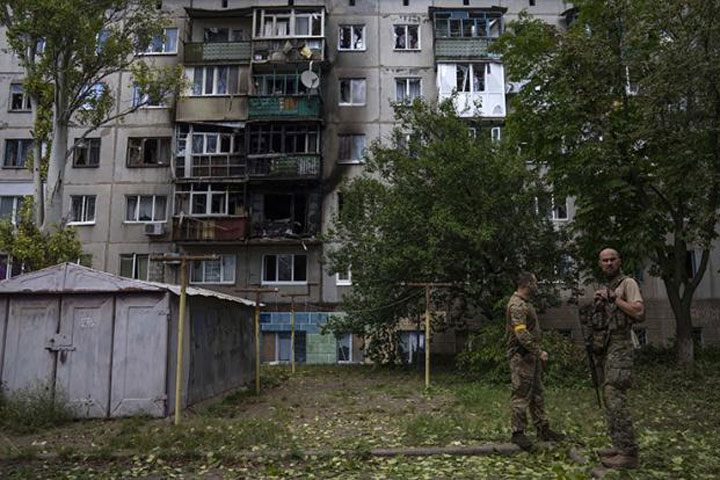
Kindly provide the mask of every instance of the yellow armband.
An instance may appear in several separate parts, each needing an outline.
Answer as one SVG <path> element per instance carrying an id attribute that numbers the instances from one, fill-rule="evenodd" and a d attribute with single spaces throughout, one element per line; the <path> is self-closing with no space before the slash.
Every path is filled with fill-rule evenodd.
<path id="1" fill-rule="evenodd" d="M 527 328 L 526 325 L 527 324 L 518 324 L 513 327 L 513 330 L 516 332 L 520 330 L 523 330 Z"/>

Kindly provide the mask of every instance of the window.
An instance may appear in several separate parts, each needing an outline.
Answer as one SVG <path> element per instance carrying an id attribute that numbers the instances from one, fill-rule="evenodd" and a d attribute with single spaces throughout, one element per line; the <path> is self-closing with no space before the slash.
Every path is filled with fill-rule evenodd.
<path id="1" fill-rule="evenodd" d="M 348 333 L 344 333 L 346 334 L 341 334 L 336 337 L 337 340 L 336 345 L 337 359 L 338 363 L 348 363 L 352 362 L 353 342 L 352 343 L 353 338 L 352 334 Z"/>
<path id="2" fill-rule="evenodd" d="M 500 127 L 491 127 L 490 131 L 491 139 L 491 140 L 496 141 L 496 142 L 501 140 L 501 136 L 502 128 Z"/>
<path id="3" fill-rule="evenodd" d="M 11 256 L 4 254 L 0 254 L 0 280 L 8 279 L 19 275 L 23 273 L 23 265 L 19 262 L 14 262 Z"/>
<path id="4" fill-rule="evenodd" d="M 494 38 L 499 37 L 503 30 L 502 19 L 502 14 L 498 13 L 482 12 L 470 12 L 464 11 L 452 11 L 436 12 L 434 18 L 435 32 L 436 38 Z"/>
<path id="5" fill-rule="evenodd" d="M 133 138 L 131 136 L 128 140 L 127 167 L 142 167 L 165 166 L 169 165 L 170 159 L 170 137 Z"/>
<path id="6" fill-rule="evenodd" d="M 10 87 L 10 111 L 30 111 L 31 109 L 30 96 L 25 93 L 23 85 L 19 83 L 13 83 Z"/>
<path id="7" fill-rule="evenodd" d="M 310 11 L 303 9 L 288 9 L 284 10 L 256 10 L 255 23 L 256 27 L 255 33 L 257 38 L 289 37 L 293 36 L 298 37 L 305 37 L 309 36 L 320 37 L 324 35 L 323 28 L 323 12 L 320 10 Z"/>
<path id="8" fill-rule="evenodd" d="M 421 78 L 395 78 L 396 92 L 396 101 L 400 102 L 407 101 L 411 102 L 415 99 L 421 96 Z"/>
<path id="9" fill-rule="evenodd" d="M 204 28 L 204 43 L 230 43 L 244 41 L 246 38 L 245 30 L 241 29 L 222 27 Z"/>
<path id="10" fill-rule="evenodd" d="M 237 66 L 208 66 L 188 69 L 189 77 L 192 77 L 192 95 L 199 96 L 223 95 L 234 94 L 238 92 L 238 79 L 239 71 Z"/>
<path id="11" fill-rule="evenodd" d="M 419 25 L 394 25 L 394 37 L 395 39 L 394 50 L 420 50 L 419 29 Z"/>
<path id="12" fill-rule="evenodd" d="M 148 54 L 160 54 L 177 53 L 178 28 L 165 28 L 162 34 L 155 35 L 152 39 L 145 52 Z"/>
<path id="13" fill-rule="evenodd" d="M 95 219 L 96 195 L 81 195 L 79 196 L 71 196 L 70 224 L 90 225 L 95 223 Z"/>
<path id="14" fill-rule="evenodd" d="M 126 197 L 126 222 L 164 222 L 166 219 L 166 210 L 167 200 L 166 196 L 152 195 L 132 195 Z"/>
<path id="15" fill-rule="evenodd" d="M 305 283 L 307 280 L 307 255 L 277 254 L 279 255 L 265 255 L 263 258 L 263 272 L 262 283 Z"/>
<path id="16" fill-rule="evenodd" d="M 17 224 L 18 216 L 23 205 L 24 197 L 20 196 L 0 196 L 0 219 L 5 220 L 9 220 L 12 224 Z M 5 277 L 0 276 L 0 280 Z"/>
<path id="17" fill-rule="evenodd" d="M 568 220 L 567 198 L 562 198 L 562 200 L 556 200 L 555 195 L 547 195 L 536 200 L 536 213 L 547 216 L 550 220 L 559 221 Z"/>
<path id="18" fill-rule="evenodd" d="M 343 51 L 366 51 L 365 38 L 365 25 L 340 25 L 338 33 L 338 50 Z"/>
<path id="19" fill-rule="evenodd" d="M 164 98 L 155 98 L 151 97 L 148 93 L 143 93 L 141 86 L 133 85 L 132 100 L 132 107 L 152 107 L 161 108 L 166 107 L 166 104 Z"/>
<path id="20" fill-rule="evenodd" d="M 138 280 L 142 280 L 147 281 L 149 277 L 149 254 L 120 254 L 120 276 Z"/>
<path id="21" fill-rule="evenodd" d="M 422 355 L 424 355 L 425 343 L 425 336 L 423 332 L 415 331 L 401 331 L 399 337 L 399 356 L 404 362 L 411 363 L 419 362 Z"/>
<path id="22" fill-rule="evenodd" d="M 484 64 L 477 64 L 462 63 L 457 64 L 456 73 L 456 83 L 455 87 L 458 92 L 466 92 L 473 93 L 485 91 L 485 81 L 484 74 L 485 68 Z"/>
<path id="23" fill-rule="evenodd" d="M 194 186 L 190 194 L 190 214 L 194 216 L 211 215 L 227 215 L 229 194 L 228 190 L 213 190 L 212 185 L 204 185 L 200 185 Z"/>
<path id="24" fill-rule="evenodd" d="M 33 146 L 33 139 L 7 139 L 5 146 L 5 154 L 3 166 L 6 168 L 24 168 L 28 155 L 31 151 Z"/>
<path id="25" fill-rule="evenodd" d="M 255 90 L 258 95 L 268 96 L 273 95 L 303 95 L 309 93 L 307 88 L 301 83 L 299 74 L 266 74 L 262 75 L 254 75 L 253 77 Z"/>
<path id="26" fill-rule="evenodd" d="M 366 136 L 363 134 L 356 134 L 352 135 L 339 135 L 339 156 L 338 161 L 341 163 L 357 163 L 361 162 L 364 156 L 366 141 Z"/>
<path id="27" fill-rule="evenodd" d="M 347 286 L 352 285 L 352 276 L 351 271 L 349 268 L 345 271 L 336 273 L 336 285 L 341 286 Z"/>
<path id="28" fill-rule="evenodd" d="M 77 261 L 73 262 L 79 265 L 87 267 L 92 268 L 92 263 L 93 255 L 91 254 L 82 254 L 75 260 Z"/>
<path id="29" fill-rule="evenodd" d="M 355 0 L 349 0 L 349 6 L 355 6 Z"/>
<path id="30" fill-rule="evenodd" d="M 364 106 L 366 99 L 366 79 L 339 79 L 340 95 L 339 105 L 344 106 Z"/>
<path id="31" fill-rule="evenodd" d="M 292 125 L 266 124 L 264 125 L 251 125 L 249 135 L 249 154 L 264 154 L 279 153 L 296 154 L 301 153 L 314 154 L 319 153 L 319 127 L 312 125 Z"/>
<path id="32" fill-rule="evenodd" d="M 100 138 L 86 138 L 84 139 L 75 139 L 73 150 L 73 167 L 96 167 L 99 165 L 101 140 Z"/>
<path id="33" fill-rule="evenodd" d="M 98 83 L 93 85 L 86 88 L 83 93 L 84 97 L 84 103 L 80 107 L 81 110 L 93 110 L 95 106 L 101 99 L 106 89 L 106 85 L 102 83 Z"/>
<path id="34" fill-rule="evenodd" d="M 235 284 L 236 259 L 234 255 L 221 255 L 218 259 L 214 260 L 193 261 L 190 274 L 190 283 Z"/>

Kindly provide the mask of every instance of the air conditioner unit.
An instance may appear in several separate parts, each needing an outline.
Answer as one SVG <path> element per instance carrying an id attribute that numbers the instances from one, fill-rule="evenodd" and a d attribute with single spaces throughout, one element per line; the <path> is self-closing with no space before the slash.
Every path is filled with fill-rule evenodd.
<path id="1" fill-rule="evenodd" d="M 145 229 L 144 231 L 146 235 L 151 236 L 160 236 L 164 235 L 165 231 L 165 224 L 161 223 L 149 223 L 145 225 Z"/>

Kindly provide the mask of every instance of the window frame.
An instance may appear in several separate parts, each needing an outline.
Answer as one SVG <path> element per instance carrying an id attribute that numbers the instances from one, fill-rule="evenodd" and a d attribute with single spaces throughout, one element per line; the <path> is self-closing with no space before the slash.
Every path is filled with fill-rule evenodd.
<path id="1" fill-rule="evenodd" d="M 236 283 L 237 257 L 233 254 L 223 254 L 218 256 L 219 258 L 215 260 L 210 260 L 192 261 L 190 266 L 189 283 L 194 284 L 231 285 Z M 208 262 L 219 262 L 220 274 L 220 281 L 210 281 L 206 280 L 206 273 Z M 197 280 L 195 277 L 196 267 L 198 263 L 201 265 L 202 276 L 202 280 Z M 232 258 L 232 268 L 228 271 L 225 263 L 228 258 Z M 231 273 L 232 279 L 228 280 L 226 277 L 226 273 Z"/>
<path id="2" fill-rule="evenodd" d="M 363 133 L 359 134 L 338 134 L 338 158 L 337 162 L 340 164 L 362 164 L 364 160 L 365 153 L 367 149 L 367 135 Z M 342 146 L 343 139 L 347 139 L 351 142 L 348 150 L 352 156 L 352 151 L 354 147 L 355 143 L 350 139 L 355 137 L 361 137 L 365 139 L 363 148 L 360 154 L 360 158 L 356 159 L 352 158 L 341 158 L 344 149 Z"/>
<path id="3" fill-rule="evenodd" d="M 397 24 L 393 24 L 393 31 L 392 29 L 394 43 L 393 44 L 393 51 L 400 52 L 408 51 L 413 52 L 417 52 L 422 50 L 421 37 L 421 24 L 405 23 L 399 23 Z M 411 26 L 417 28 L 417 48 L 412 48 L 408 47 L 410 35 L 409 35 Z M 398 48 L 397 44 L 399 36 L 397 34 L 395 29 L 399 27 L 404 27 L 405 33 L 405 48 Z"/>
<path id="4" fill-rule="evenodd" d="M 21 263 L 19 264 L 15 262 L 12 256 L 8 254 L 2 253 L 0 256 L 0 266 L 2 265 L 2 261 L 5 260 L 5 273 L 4 278 L 0 277 L 0 280 L 4 280 L 12 278 L 22 274 L 25 269 L 25 265 Z"/>
<path id="5" fill-rule="evenodd" d="M 280 253 L 278 254 L 263 254 L 262 260 L 261 285 L 306 285 L 308 282 L 308 254 L 296 254 Z M 292 257 L 291 268 L 291 276 L 292 280 L 278 280 L 280 266 L 279 257 Z M 295 280 L 296 276 L 296 257 L 305 257 L 305 280 Z M 269 257 L 276 257 L 275 264 L 274 280 L 270 280 L 266 279 L 267 275 L 267 263 L 266 259 Z"/>
<path id="6" fill-rule="evenodd" d="M 2 168 L 7 169 L 23 169 L 26 167 L 27 157 L 33 148 L 34 140 L 31 138 L 7 138 L 5 141 L 4 155 Z M 19 164 L 10 165 L 7 163 L 8 159 L 8 149 L 11 142 L 16 142 L 16 158 L 21 158 L 21 163 Z"/>
<path id="7" fill-rule="evenodd" d="M 203 65 L 205 66 L 186 67 L 186 76 L 189 81 L 189 91 L 187 96 L 192 97 L 220 97 L 237 95 L 239 88 L 240 70 L 238 65 Z M 223 68 L 227 69 L 226 86 L 226 92 L 222 93 L 218 93 L 218 87 L 219 71 Z M 206 93 L 208 81 L 208 71 L 212 69 L 212 93 Z M 199 94 L 196 90 L 196 78 L 198 70 L 202 72 L 202 77 L 199 87 Z M 230 85 L 233 79 L 235 80 L 235 85 Z M 188 75 L 187 72 L 192 72 L 192 75 Z M 236 72 L 234 76 L 232 72 Z"/>
<path id="8" fill-rule="evenodd" d="M 131 168 L 150 168 L 167 167 L 170 165 L 172 154 L 172 137 L 158 136 L 151 137 L 128 137 L 127 141 L 126 158 L 126 167 Z M 159 159 L 162 149 L 162 143 L 158 143 L 158 149 L 161 150 L 157 152 L 158 162 L 150 164 L 144 163 L 131 163 L 131 149 L 139 147 L 133 147 L 132 142 L 137 141 L 141 141 L 141 144 L 139 148 L 139 158 L 145 158 L 146 145 L 149 140 L 153 140 L 160 142 L 166 141 L 167 145 L 166 149 L 168 156 L 164 162 Z"/>
<path id="9" fill-rule="evenodd" d="M 137 85 L 133 85 L 132 90 L 132 97 L 131 104 L 133 108 L 146 109 L 160 109 L 169 108 L 164 98 L 160 99 L 157 103 L 151 103 L 151 99 L 149 93 L 141 94 L 141 87 Z"/>
<path id="10" fill-rule="evenodd" d="M 335 276 L 336 278 L 336 286 L 351 286 L 352 284 L 352 272 L 350 268 L 349 268 L 344 272 L 337 272 Z M 341 278 L 341 273 L 345 273 L 347 277 L 346 279 Z"/>
<path id="11" fill-rule="evenodd" d="M 422 77 L 418 77 L 395 77 L 395 93 L 396 91 L 395 100 L 397 102 L 413 102 L 417 98 L 422 97 Z M 410 81 L 417 81 L 419 85 L 419 93 L 416 97 L 410 98 Z M 402 99 L 397 99 L 397 88 L 399 82 L 404 82 L 404 94 L 406 98 Z"/>
<path id="12" fill-rule="evenodd" d="M 145 281 L 149 281 L 150 273 L 150 254 L 143 254 L 133 253 L 129 254 L 119 254 L 118 275 L 123 277 L 135 280 Z M 132 260 L 131 269 L 132 271 L 131 276 L 122 275 L 122 267 L 123 259 L 127 260 L 129 256 Z M 146 273 L 145 278 L 140 278 L 139 272 L 139 261 L 142 257 L 142 259 L 147 259 Z"/>
<path id="13" fill-rule="evenodd" d="M 179 28 L 175 27 L 164 27 L 162 34 L 154 35 L 144 51 L 139 54 L 141 55 L 149 56 L 168 55 L 174 55 L 178 53 Z M 155 38 L 162 36 L 162 51 L 155 51 L 151 50 L 155 43 Z M 175 34 L 172 42 L 167 41 L 171 38 L 167 34 L 168 30 L 173 30 Z M 167 50 L 167 45 L 170 43 L 174 44 L 174 50 L 171 51 Z"/>
<path id="14" fill-rule="evenodd" d="M 9 220 L 13 225 L 17 225 L 18 217 L 19 212 L 22 207 L 25 197 L 21 195 L 0 195 L 0 202 L 3 199 L 12 199 L 12 211 L 8 219 L 7 217 L 6 220 Z M 4 219 L 0 215 L 0 220 Z"/>
<path id="15" fill-rule="evenodd" d="M 343 107 L 365 107 L 367 104 L 367 78 L 338 78 L 338 106 Z M 362 83 L 363 94 L 362 103 L 354 103 L 355 90 L 360 87 L 355 87 L 358 83 Z M 344 82 L 348 82 L 349 102 L 344 102 L 342 96 Z"/>
<path id="16" fill-rule="evenodd" d="M 367 50 L 366 25 L 364 24 L 339 24 L 338 27 L 338 31 L 337 50 L 343 52 L 358 52 Z M 353 48 L 353 34 L 358 27 L 361 31 L 362 39 L 362 48 Z M 344 48 L 341 46 L 342 34 L 342 29 L 349 29 L 350 39 L 350 48 Z"/>
<path id="17" fill-rule="evenodd" d="M 69 225 L 79 226 L 90 225 L 95 225 L 97 216 L 97 195 L 70 195 L 70 219 L 74 213 L 74 203 L 76 199 L 80 199 L 81 205 L 80 209 L 81 215 L 81 220 L 75 220 L 69 219 L 67 223 Z M 91 198 L 92 200 L 92 219 L 89 219 L 89 213 L 88 204 Z"/>
<path id="18" fill-rule="evenodd" d="M 29 95 L 25 91 L 23 84 L 18 82 L 14 82 L 10 84 L 9 94 L 10 93 L 8 105 L 8 112 L 17 113 L 27 113 L 32 111 L 31 100 Z M 21 103 L 22 107 L 18 109 L 12 108 L 14 102 L 13 101 L 14 96 L 19 94 L 21 97 Z M 15 88 L 19 88 L 21 92 L 14 92 L 13 89 Z"/>
<path id="19" fill-rule="evenodd" d="M 73 146 L 73 157 L 72 166 L 75 168 L 98 168 L 100 163 L 102 142 L 100 137 L 92 137 L 81 139 L 79 138 L 75 139 Z M 78 157 L 78 152 L 82 150 L 86 152 L 88 163 L 83 165 L 77 163 Z M 96 152 L 97 160 L 94 164 L 91 159 L 94 157 L 93 152 Z"/>
<path id="20" fill-rule="evenodd" d="M 166 195 L 152 194 L 134 194 L 132 195 L 126 195 L 125 216 L 123 223 L 128 224 L 134 224 L 167 223 L 168 203 L 168 198 Z M 142 199 L 152 197 L 152 209 L 151 220 L 139 220 Z M 158 198 L 165 198 L 165 203 L 164 212 L 162 215 L 162 220 L 157 218 L 158 214 L 157 201 Z M 133 219 L 128 219 L 129 214 L 130 198 L 135 198 L 136 200 L 133 217 Z"/>

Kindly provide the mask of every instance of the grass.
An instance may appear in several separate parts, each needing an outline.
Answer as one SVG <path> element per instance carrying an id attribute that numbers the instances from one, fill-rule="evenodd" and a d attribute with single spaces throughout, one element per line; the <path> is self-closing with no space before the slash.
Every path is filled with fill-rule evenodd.
<path id="1" fill-rule="evenodd" d="M 0 430 L 16 434 L 27 434 L 62 425 L 72 421 L 74 414 L 73 409 L 62 392 L 53 392 L 49 387 L 40 384 L 30 388 L 21 390 L 8 394 L 0 391 Z"/>
<path id="2" fill-rule="evenodd" d="M 423 372 L 342 366 L 302 367 L 291 377 L 284 366 L 263 369 L 263 392 L 259 398 L 249 391 L 237 391 L 187 417 L 179 428 L 164 420 L 137 418 L 100 422 L 80 422 L 53 429 L 44 438 L 70 436 L 88 438 L 95 447 L 54 442 L 47 447 L 60 455 L 52 462 L 31 461 L 33 450 L 28 445 L 37 437 L 7 433 L 23 454 L 0 468 L 2 478 L 72 478 L 78 464 L 87 465 L 85 478 L 168 477 L 180 475 L 219 478 L 588 478 L 588 468 L 568 461 L 568 451 L 572 446 L 593 459 L 593 449 L 608 445 L 602 411 L 598 409 L 589 382 L 575 387 L 547 386 L 546 403 L 552 424 L 575 440 L 534 454 L 484 457 L 377 458 L 367 455 L 373 447 L 472 445 L 509 439 L 509 386 L 471 381 L 452 371 L 433 371 L 433 387 L 425 392 Z M 665 478 L 720 479 L 720 410 L 716 406 L 720 393 L 720 361 L 701 361 L 693 373 L 675 371 L 670 364 L 645 364 L 636 369 L 636 384 L 631 399 L 641 453 L 641 469 L 631 473 L 612 474 L 606 478 L 660 479 Z M 135 455 L 122 459 L 109 457 L 108 452 L 128 449 Z M 318 449 L 338 454 L 316 457 L 307 455 Z M 271 452 L 283 452 L 286 456 L 277 460 Z M 88 450 L 95 455 L 88 460 L 83 459 Z M 253 456 L 237 456 L 243 451 Z"/>

